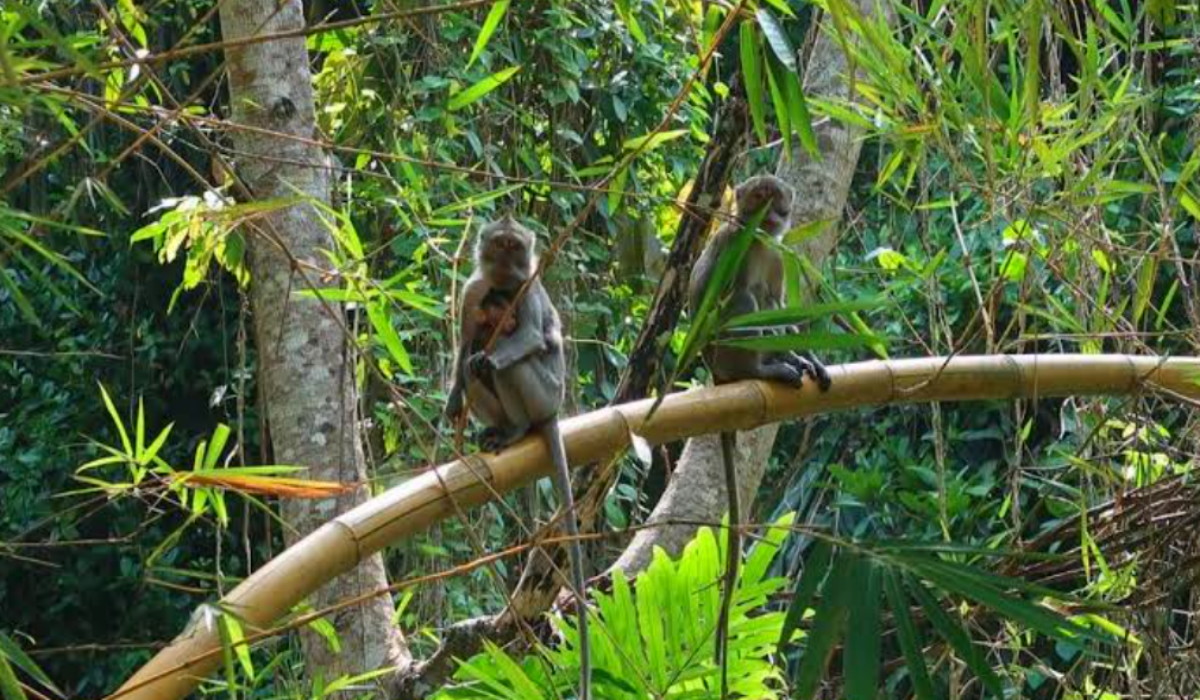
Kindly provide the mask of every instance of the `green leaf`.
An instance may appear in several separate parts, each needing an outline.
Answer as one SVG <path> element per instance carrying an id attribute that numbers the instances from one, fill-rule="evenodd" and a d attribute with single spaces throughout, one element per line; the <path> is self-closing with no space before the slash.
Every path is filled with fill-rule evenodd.
<path id="1" fill-rule="evenodd" d="M 951 644 L 957 654 L 980 680 L 986 689 L 997 698 L 1003 700 L 1003 690 L 999 678 L 988 664 L 977 646 L 972 643 L 969 637 L 960 624 L 952 620 L 935 598 L 920 582 L 909 580 L 908 588 L 921 606 L 939 634 Z"/>
<path id="2" fill-rule="evenodd" d="M 366 305 L 368 316 L 373 328 L 395 362 L 408 374 L 413 374 L 413 368 L 410 357 L 401 340 L 394 328 L 382 303 L 373 302 Z"/>
<path id="3" fill-rule="evenodd" d="M 743 21 L 740 26 L 740 42 L 741 66 L 748 105 L 755 133 L 760 144 L 766 144 L 768 140 L 765 121 L 764 96 L 762 86 L 762 62 L 754 23 Z"/>
<path id="4" fill-rule="evenodd" d="M 0 697 L 4 700 L 26 700 L 25 693 L 12 669 L 4 655 L 0 653 Z"/>
<path id="5" fill-rule="evenodd" d="M 118 414 L 110 397 L 103 384 L 101 382 L 99 386 L 101 393 L 103 402 L 113 422 L 117 429 L 124 450 L 126 455 L 133 455 L 132 445 L 123 422 Z"/>
<path id="6" fill-rule="evenodd" d="M 785 87 L 785 95 L 789 110 L 789 121 L 793 130 L 797 132 L 806 151 L 816 161 L 821 157 L 806 100 L 798 73 L 788 73 L 782 77 Z"/>
<path id="7" fill-rule="evenodd" d="M 799 663 L 793 685 L 793 698 L 800 700 L 810 700 L 815 694 L 834 647 L 841 636 L 848 611 L 847 602 L 848 594 L 860 561 L 858 557 L 844 552 L 839 552 L 833 563 L 833 567 L 814 616 L 812 628 L 806 640 L 806 646 Z"/>
<path id="8" fill-rule="evenodd" d="M 796 18 L 795 14 L 785 0 L 764 0 L 769 4 L 785 15 L 791 18 Z"/>
<path id="9" fill-rule="evenodd" d="M 648 152 L 653 150 L 663 144 L 679 138 L 689 133 L 688 128 L 668 131 L 655 132 L 630 139 L 624 142 L 622 148 L 627 151 L 637 151 Z"/>
<path id="10" fill-rule="evenodd" d="M 923 655 L 924 644 L 911 616 L 907 599 L 904 595 L 899 580 L 899 575 L 893 571 L 885 569 L 881 573 L 883 577 L 883 585 L 896 626 L 898 639 L 905 659 L 916 697 L 922 700 L 934 700 L 936 696 L 928 673 Z"/>
<path id="11" fill-rule="evenodd" d="M 781 80 L 787 77 L 787 73 L 783 72 L 781 76 L 776 76 L 776 67 L 779 62 L 769 59 L 765 63 L 769 89 L 779 130 L 783 141 L 785 153 L 789 158 L 792 150 L 791 140 L 792 128 L 790 122 L 790 113 Z"/>
<path id="12" fill-rule="evenodd" d="M 833 548 L 827 540 L 816 540 L 807 560 L 803 571 L 793 591 L 792 599 L 782 629 L 778 645 L 782 649 L 790 640 L 802 619 L 805 611 L 809 608 L 821 582 L 828 573 L 828 568 Z"/>
<path id="13" fill-rule="evenodd" d="M 715 342 L 721 345 L 768 352 L 811 350 L 834 350 L 866 347 L 884 340 L 881 336 L 857 333 L 804 332 L 800 333 L 777 335 L 768 335 L 744 338 L 719 338 Z"/>
<path id="14" fill-rule="evenodd" d="M 877 567 L 865 559 L 857 557 L 858 561 L 850 581 L 851 587 L 846 642 L 843 660 L 846 696 L 848 700 L 875 700 L 879 695 L 879 674 L 881 649 L 880 572 Z"/>
<path id="15" fill-rule="evenodd" d="M 447 108 L 451 111 L 458 111 L 475 102 L 509 80 L 520 70 L 522 66 L 511 66 L 494 73 L 450 97 Z"/>
<path id="16" fill-rule="evenodd" d="M 810 319 L 857 311 L 878 309 L 887 301 L 881 296 L 860 299 L 798 306 L 749 313 L 732 318 L 722 326 L 727 329 L 744 327 L 789 325 Z"/>
<path id="17" fill-rule="evenodd" d="M 785 31 L 768 9 L 761 7 L 756 11 L 756 17 L 770 46 L 778 59 L 791 72 L 795 74 L 798 70 L 795 51 L 790 42 Z"/>
<path id="18" fill-rule="evenodd" d="M 620 171 L 611 181 L 607 195 L 607 202 L 608 212 L 610 216 L 615 215 L 618 211 L 625 192 L 630 170 L 632 166 L 627 166 Z"/>
<path id="19" fill-rule="evenodd" d="M 479 57 L 507 11 L 511 0 L 497 0 L 491 8 L 483 24 L 476 40 L 467 65 L 468 69 Z"/>
<path id="20" fill-rule="evenodd" d="M 36 681 L 45 688 L 51 691 L 60 698 L 66 696 L 51 680 L 39 666 L 27 655 L 13 639 L 4 633 L 0 631 L 0 661 L 6 661 L 14 665 Z"/>
<path id="21" fill-rule="evenodd" d="M 251 659 L 249 647 L 245 642 L 245 635 L 241 623 L 228 612 L 224 612 L 220 618 L 223 640 L 225 644 L 235 655 L 247 677 L 252 678 L 254 674 L 254 667 Z"/>

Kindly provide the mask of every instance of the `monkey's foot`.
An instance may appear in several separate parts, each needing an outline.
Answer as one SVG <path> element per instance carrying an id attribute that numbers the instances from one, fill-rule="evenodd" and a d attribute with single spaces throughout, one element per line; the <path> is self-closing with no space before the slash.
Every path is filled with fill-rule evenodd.
<path id="1" fill-rule="evenodd" d="M 523 437 L 527 431 L 523 430 L 507 430 L 500 428 L 490 427 L 484 429 L 477 440 L 480 446 L 484 451 L 493 452 L 498 452 L 504 448 L 512 444 Z"/>
<path id="2" fill-rule="evenodd" d="M 831 385 L 831 379 L 825 367 L 814 358 L 806 354 L 792 353 L 786 357 L 785 363 L 797 371 L 802 377 L 806 376 L 815 381 L 822 392 L 827 391 Z"/>

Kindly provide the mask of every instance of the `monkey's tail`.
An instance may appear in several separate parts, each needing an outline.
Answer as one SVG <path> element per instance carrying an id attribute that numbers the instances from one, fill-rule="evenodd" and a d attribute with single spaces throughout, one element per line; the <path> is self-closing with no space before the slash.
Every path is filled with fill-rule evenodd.
<path id="1" fill-rule="evenodd" d="M 572 591 L 575 601 L 578 619 L 580 666 L 579 700 L 591 700 L 591 671 L 590 640 L 587 617 L 586 592 L 582 549 L 579 539 L 579 532 L 568 463 L 564 444 L 556 416 L 542 424 L 541 429 L 548 444 L 554 466 L 554 478 L 564 514 L 563 521 L 570 539 L 569 552 Z"/>
<path id="2" fill-rule="evenodd" d="M 728 697 L 728 644 L 729 620 L 740 561 L 741 550 L 740 537 L 740 512 L 735 459 L 736 453 L 736 432 L 724 431 L 719 434 L 725 475 L 729 514 L 726 564 L 716 629 L 716 661 L 721 667 L 721 699 Z"/>

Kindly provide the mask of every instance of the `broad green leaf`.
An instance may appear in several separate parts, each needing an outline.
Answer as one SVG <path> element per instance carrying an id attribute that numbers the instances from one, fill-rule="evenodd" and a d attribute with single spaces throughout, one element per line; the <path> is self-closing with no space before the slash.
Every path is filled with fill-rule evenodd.
<path id="1" fill-rule="evenodd" d="M 122 446 L 126 455 L 133 455 L 132 445 L 124 425 L 104 385 L 100 382 L 99 386 L 105 407 L 118 431 Z"/>
<path id="2" fill-rule="evenodd" d="M 740 38 L 739 42 L 743 79 L 746 92 L 748 105 L 754 130 L 760 144 L 767 144 L 767 138 L 762 81 L 762 61 L 754 24 L 744 20 L 740 26 Z"/>
<path id="3" fill-rule="evenodd" d="M 793 698 L 800 700 L 809 700 L 815 695 L 833 650 L 842 634 L 848 611 L 849 593 L 858 564 L 856 556 L 842 551 L 836 556 L 828 579 L 822 590 L 822 596 L 813 619 L 813 625 L 808 635 L 805 648 L 799 663 L 793 685 Z"/>
<path id="4" fill-rule="evenodd" d="M 373 302 L 366 305 L 368 316 L 373 328 L 395 362 L 408 374 L 413 374 L 413 368 L 410 357 L 399 336 L 395 330 L 382 303 Z"/>
<path id="5" fill-rule="evenodd" d="M 848 700 L 876 700 L 879 696 L 879 675 L 881 648 L 880 571 L 872 562 L 857 556 L 857 563 L 850 582 L 849 614 L 843 660 L 846 696 Z"/>
<path id="6" fill-rule="evenodd" d="M 27 700 L 24 691 L 4 654 L 0 653 L 0 697 L 4 700 Z"/>
<path id="7" fill-rule="evenodd" d="M 785 31 L 769 10 L 761 6 L 756 13 L 756 17 L 766 39 L 778 59 L 789 72 L 794 73 L 798 70 L 797 66 L 796 53 L 790 42 Z"/>
<path id="8" fill-rule="evenodd" d="M 614 177 L 609 185 L 609 190 L 607 194 L 607 202 L 608 212 L 610 216 L 615 215 L 619 210 L 625 191 L 632 165 L 622 168 L 618 174 Z"/>
<path id="9" fill-rule="evenodd" d="M 781 649 L 787 645 L 802 619 L 805 611 L 809 608 L 821 582 L 826 577 L 833 548 L 827 540 L 816 540 L 805 564 L 804 569 L 793 591 L 792 599 L 785 619 L 778 644 Z"/>
<path id="10" fill-rule="evenodd" d="M 936 599 L 920 582 L 908 580 L 908 587 L 939 634 L 950 643 L 961 660 L 965 662 L 992 695 L 1002 700 L 1004 696 L 999 678 L 988 664 L 979 649 L 972 641 L 959 623 L 951 619 Z"/>
<path id="11" fill-rule="evenodd" d="M 61 698 L 67 697 L 51 680 L 39 666 L 27 655 L 13 639 L 4 633 L 0 631 L 0 660 L 6 660 L 12 665 L 17 667 L 42 686 Z"/>
<path id="12" fill-rule="evenodd" d="M 883 580 L 883 585 L 893 616 L 901 649 L 905 659 L 916 697 L 922 700 L 935 700 L 936 696 L 926 666 L 923 654 L 924 644 L 910 613 L 908 601 L 902 590 L 897 572 L 885 568 L 881 573 Z"/>
<path id="13" fill-rule="evenodd" d="M 1132 313 L 1134 323 L 1137 324 L 1141 319 L 1151 299 L 1157 272 L 1158 256 L 1151 255 L 1142 261 L 1138 274 Z"/>
<path id="14" fill-rule="evenodd" d="M 1077 625 L 1064 616 L 1044 606 L 1007 594 L 993 583 L 995 578 L 968 566 L 930 560 L 921 562 L 912 567 L 916 574 L 945 590 L 972 600 L 987 607 L 1013 621 L 1057 640 L 1077 644 L 1084 640 L 1110 644 L 1113 640 L 1102 634 Z M 1013 585 L 1019 585 L 1019 581 L 1013 580 Z"/>
<path id="15" fill-rule="evenodd" d="M 819 161 L 821 157 L 802 86 L 798 74 L 791 72 L 782 77 L 785 87 L 785 96 L 789 111 L 789 120 L 791 127 L 799 136 L 802 144 L 809 155 L 815 160 Z"/>
<path id="16" fill-rule="evenodd" d="M 214 429 L 212 437 L 208 444 L 203 464 L 204 468 L 209 469 L 215 468 L 223 451 L 231 433 L 229 426 L 223 423 L 218 423 Z"/>
<path id="17" fill-rule="evenodd" d="M 447 107 L 450 111 L 458 111 L 477 101 L 509 80 L 520 70 L 522 66 L 512 66 L 496 72 L 450 97 Z"/>
<path id="18" fill-rule="evenodd" d="M 221 616 L 222 633 L 224 643 L 232 650 L 247 677 L 252 678 L 254 674 L 254 667 L 251 659 L 249 646 L 245 642 L 245 635 L 241 623 L 228 612 L 224 612 Z"/>
<path id="19" fill-rule="evenodd" d="M 777 71 L 778 61 L 768 58 L 765 62 L 766 73 L 768 80 L 768 86 L 772 101 L 779 130 L 783 141 L 785 156 L 791 158 L 792 146 L 792 127 L 790 123 L 790 113 L 782 81 L 789 74 L 780 66 Z"/>
<path id="20" fill-rule="evenodd" d="M 721 345 L 761 351 L 774 351 L 827 350 L 850 349 L 869 346 L 884 340 L 881 336 L 861 334 L 813 332 L 777 335 L 768 335 L 744 338 L 719 338 L 715 342 Z"/>
<path id="21" fill-rule="evenodd" d="M 856 311 L 872 310 L 880 307 L 887 301 L 880 296 L 860 299 L 798 306 L 749 313 L 732 318 L 724 324 L 724 328 L 789 325 L 814 318 L 821 318 Z"/>
<path id="22" fill-rule="evenodd" d="M 468 68 L 478 59 L 506 12 L 511 0 L 497 0 L 491 8 L 482 26 L 467 64 Z"/>
<path id="23" fill-rule="evenodd" d="M 769 4 L 783 14 L 791 18 L 796 18 L 795 14 L 788 4 L 786 0 L 764 0 Z"/>
<path id="24" fill-rule="evenodd" d="M 629 139 L 623 143 L 623 149 L 627 151 L 637 151 L 648 152 L 653 150 L 663 144 L 679 138 L 689 133 L 688 128 L 668 131 L 656 132 Z"/>

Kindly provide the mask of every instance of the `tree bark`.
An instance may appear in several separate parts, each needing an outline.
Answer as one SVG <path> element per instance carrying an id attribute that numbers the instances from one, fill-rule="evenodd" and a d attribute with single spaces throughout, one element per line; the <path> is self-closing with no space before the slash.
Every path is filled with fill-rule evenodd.
<path id="1" fill-rule="evenodd" d="M 358 431 L 352 355 L 340 306 L 297 296 L 298 291 L 315 286 L 328 262 L 319 251 L 333 249 L 333 242 L 315 207 L 306 203 L 280 209 L 247 226 L 247 252 L 251 280 L 250 293 L 261 383 L 276 463 L 306 467 L 303 477 L 361 485 L 336 499 L 283 501 L 282 515 L 289 527 L 284 536 L 289 546 L 339 513 L 368 500 L 364 459 Z M 305 39 L 300 37 L 234 47 L 226 51 L 232 122 L 311 140 L 315 130 L 314 102 Z M 378 596 L 361 605 L 341 611 L 331 620 L 339 636 L 341 654 L 334 653 L 323 639 L 308 631 L 301 636 L 310 676 L 327 680 L 389 665 L 405 665 L 411 660 L 401 633 L 390 623 L 393 608 L 389 596 Z M 294 197 L 299 193 L 326 204 L 331 196 L 327 155 L 307 141 L 266 136 L 262 131 L 235 130 L 231 136 L 244 156 L 237 164 L 237 173 L 249 196 L 257 200 Z M 220 9 L 221 29 L 225 40 L 302 28 L 304 23 L 301 0 L 225 0 Z M 318 590 L 311 601 L 316 608 L 387 586 L 383 558 L 376 553 L 351 571 Z"/>
<path id="2" fill-rule="evenodd" d="M 678 523 L 718 522 L 727 507 L 718 436 L 709 435 L 688 441 L 666 490 L 647 522 L 663 526 L 641 529 L 613 566 L 633 575 L 649 565 L 655 547 L 660 547 L 674 557 L 693 536 L 697 527 Z M 823 265 L 835 248 L 839 227 L 833 224 L 841 218 L 861 148 L 858 130 L 830 119 L 813 125 L 822 159 L 815 161 L 797 143 L 789 157 L 781 160 L 776 173 L 796 189 L 793 225 L 818 221 L 831 221 L 825 231 L 803 244 L 801 250 L 817 268 Z M 853 95 L 853 74 L 847 58 L 831 29 L 821 26 L 809 59 L 805 79 L 806 94 L 846 99 Z M 760 484 L 778 429 L 778 424 L 738 433 L 737 461 L 739 494 L 743 514 L 748 512 Z M 880 10 L 872 0 L 853 0 L 860 13 L 867 15 Z"/>

